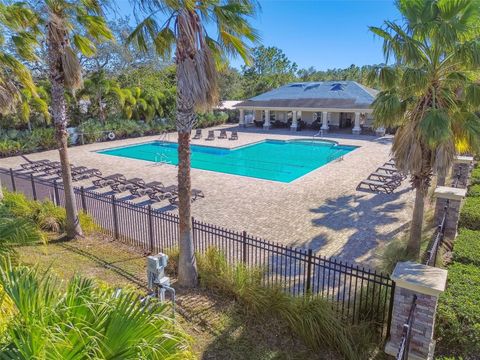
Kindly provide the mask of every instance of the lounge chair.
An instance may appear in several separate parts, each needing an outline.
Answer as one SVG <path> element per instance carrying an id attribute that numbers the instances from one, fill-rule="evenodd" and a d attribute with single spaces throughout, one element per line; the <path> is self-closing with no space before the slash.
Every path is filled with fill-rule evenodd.
<path id="1" fill-rule="evenodd" d="M 220 130 L 220 135 L 217 137 L 220 139 L 227 139 L 227 134 L 226 130 Z"/>
<path id="2" fill-rule="evenodd" d="M 147 194 L 151 200 L 155 201 L 156 202 L 160 202 L 166 199 L 169 199 L 175 196 L 172 193 L 168 192 L 148 192 Z"/>
<path id="3" fill-rule="evenodd" d="M 229 140 L 238 140 L 238 135 L 237 131 L 232 131 Z"/>
<path id="4" fill-rule="evenodd" d="M 391 174 L 398 173 L 398 172 L 397 168 L 388 166 L 384 166 L 377 168 L 376 172 L 383 171 L 389 174 Z"/>
<path id="5" fill-rule="evenodd" d="M 196 189 L 192 189 L 191 192 L 191 200 L 192 202 L 198 199 L 199 198 L 205 198 L 205 196 L 202 190 Z M 178 193 L 176 196 L 169 198 L 170 205 L 171 204 L 177 206 L 178 206 L 179 201 L 178 200 Z"/>
<path id="6" fill-rule="evenodd" d="M 153 181 L 142 185 L 135 188 L 130 189 L 130 193 L 135 197 L 139 197 L 150 194 L 150 193 L 161 192 L 165 187 L 162 182 L 157 181 Z"/>
<path id="7" fill-rule="evenodd" d="M 113 191 L 119 193 L 134 189 L 145 185 L 145 181 L 141 178 L 136 177 L 136 178 L 127 179 L 126 181 L 121 181 L 111 184 L 110 186 Z"/>
<path id="8" fill-rule="evenodd" d="M 208 133 L 207 139 L 206 137 L 205 140 L 207 141 L 213 141 L 215 138 L 214 132 L 213 130 L 209 130 Z"/>
<path id="9" fill-rule="evenodd" d="M 362 184 L 368 186 L 371 191 L 379 192 L 382 191 L 388 194 L 392 193 L 400 184 L 398 179 L 396 178 L 386 182 L 382 181 L 372 180 L 368 179 L 361 182 L 358 187 L 359 188 L 360 188 Z"/>
<path id="10" fill-rule="evenodd" d="M 377 180 L 385 182 L 394 179 L 398 179 L 401 181 L 405 179 L 405 176 L 399 173 L 385 173 L 375 172 L 371 174 L 370 175 L 368 178 L 369 179 Z"/>
<path id="11" fill-rule="evenodd" d="M 126 180 L 125 176 L 123 174 L 117 173 L 115 174 L 104 177 L 101 177 L 92 181 L 92 183 L 95 187 L 100 188 L 113 184 L 117 182 L 125 182 Z"/>
<path id="12" fill-rule="evenodd" d="M 20 165 L 23 169 L 28 170 L 32 169 L 49 164 L 51 161 L 46 159 L 34 161 L 31 161 L 24 157 L 28 162 Z"/>
<path id="13" fill-rule="evenodd" d="M 196 129 L 195 134 L 193 138 L 194 139 L 200 139 L 202 136 L 202 130 L 200 129 Z"/>

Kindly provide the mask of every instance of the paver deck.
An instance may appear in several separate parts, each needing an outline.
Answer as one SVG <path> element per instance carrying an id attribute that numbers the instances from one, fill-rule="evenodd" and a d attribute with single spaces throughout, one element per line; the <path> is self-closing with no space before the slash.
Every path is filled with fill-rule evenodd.
<path id="1" fill-rule="evenodd" d="M 361 146 L 339 160 L 330 163 L 290 183 L 282 183 L 196 169 L 192 169 L 192 187 L 204 190 L 206 197 L 193 203 L 192 212 L 197 219 L 236 230 L 245 230 L 254 235 L 273 241 L 290 245 L 309 247 L 322 255 L 374 265 L 377 247 L 390 240 L 406 229 L 411 216 L 414 196 L 407 181 L 391 195 L 356 191 L 357 184 L 389 159 L 392 137 L 356 136 L 331 133 L 323 137 L 347 145 Z M 160 180 L 166 185 L 176 183 L 177 167 L 165 164 L 159 165 L 146 161 L 99 154 L 94 151 L 108 148 L 133 144 L 159 139 L 159 135 L 72 147 L 69 151 L 71 162 L 76 165 L 83 165 L 100 169 L 104 175 L 121 172 L 128 177 L 142 177 L 147 181 Z M 204 139 L 192 140 L 192 143 L 229 148 L 269 139 L 312 138 L 313 132 L 302 131 L 293 133 L 287 130 L 238 129 L 233 126 L 221 127 L 239 131 L 239 141 L 216 139 L 207 143 Z M 29 155 L 30 160 L 49 158 L 58 161 L 58 152 L 53 150 Z M 25 161 L 20 157 L 0 159 L 0 167 L 15 167 Z M 175 208 L 165 202 L 162 210 L 176 212 Z M 172 133 L 162 140 L 176 141 L 176 134 Z M 135 202 L 144 202 L 146 198 L 139 198 Z"/>

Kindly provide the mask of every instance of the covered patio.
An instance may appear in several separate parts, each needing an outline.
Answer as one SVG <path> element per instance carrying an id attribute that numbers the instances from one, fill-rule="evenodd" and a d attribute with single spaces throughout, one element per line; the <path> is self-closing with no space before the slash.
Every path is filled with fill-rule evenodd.
<path id="1" fill-rule="evenodd" d="M 243 127 L 254 125 L 268 129 L 275 127 L 289 128 L 293 131 L 299 131 L 306 128 L 316 129 L 323 133 L 349 130 L 354 134 L 360 134 L 364 132 L 376 132 L 379 136 L 385 133 L 385 128 L 374 128 L 372 111 L 372 104 L 378 92 L 353 81 L 328 81 L 324 82 L 291 83 L 234 105 L 239 111 L 239 126 Z"/>

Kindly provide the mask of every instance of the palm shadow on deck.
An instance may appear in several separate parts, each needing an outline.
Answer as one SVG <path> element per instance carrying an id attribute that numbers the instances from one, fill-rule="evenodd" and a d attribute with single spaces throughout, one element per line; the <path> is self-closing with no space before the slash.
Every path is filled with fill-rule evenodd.
<path id="1" fill-rule="evenodd" d="M 382 243 L 390 241 L 406 228 L 409 224 L 394 225 L 400 221 L 396 215 L 406 207 L 406 201 L 399 201 L 400 197 L 409 191 L 408 187 L 392 194 L 376 194 L 372 197 L 366 194 L 359 193 L 341 196 L 334 199 L 329 199 L 319 207 L 309 211 L 320 216 L 312 220 L 313 226 L 326 228 L 338 234 L 353 231 L 346 241 L 332 256 L 340 260 L 355 263 L 360 258 L 368 254 Z M 327 240 L 324 235 L 320 234 L 302 245 L 322 254 L 322 248 L 330 242 L 336 242 L 335 236 Z M 379 227 L 392 225 L 392 231 L 380 231 Z M 361 261 L 368 262 L 373 259 L 371 255 Z"/>

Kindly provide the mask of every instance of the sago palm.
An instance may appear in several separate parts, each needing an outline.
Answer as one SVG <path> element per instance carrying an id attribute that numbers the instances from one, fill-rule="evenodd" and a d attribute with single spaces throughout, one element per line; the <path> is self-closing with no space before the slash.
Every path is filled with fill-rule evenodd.
<path id="1" fill-rule="evenodd" d="M 103 17 L 101 3 L 97 0 L 82 1 L 54 0 L 30 1 L 25 4 L 34 15 L 29 20 L 32 27 L 45 29 L 45 32 L 36 32 L 33 39 L 23 32 L 21 40 L 16 43 L 20 55 L 27 60 L 36 60 L 35 47 L 43 41 L 46 45 L 46 61 L 48 65 L 48 75 L 51 85 L 51 112 L 56 131 L 56 136 L 62 169 L 62 177 L 65 194 L 65 206 L 67 214 L 66 232 L 69 239 L 82 234 L 73 188 L 67 148 L 68 138 L 67 126 L 68 120 L 65 94 L 66 90 L 75 90 L 81 87 L 82 81 L 81 67 L 76 53 L 81 53 L 87 56 L 95 54 L 95 41 L 111 40 L 113 37 Z M 14 18 L 20 15 L 14 14 Z"/>
<path id="2" fill-rule="evenodd" d="M 480 44 L 473 30 L 479 21 L 479 2 L 471 0 L 400 0 L 397 5 L 403 17 L 402 24 L 385 20 L 384 27 L 370 27 L 372 31 L 383 40 L 383 48 L 387 65 L 374 68 L 368 80 L 378 82 L 382 89 L 374 103 L 374 115 L 377 122 L 385 126 L 398 127 L 392 149 L 397 167 L 402 171 L 411 175 L 411 182 L 416 191 L 415 202 L 407 251 L 413 256 L 419 256 L 424 209 L 424 201 L 434 173 L 444 174 L 457 152 L 469 152 L 478 151 L 480 143 L 480 120 L 476 113 L 480 104 L 480 85 L 474 81 L 473 72 L 480 67 Z"/>
<path id="3" fill-rule="evenodd" d="M 196 121 L 196 111 L 210 108 L 217 103 L 217 65 L 223 56 L 239 54 L 246 62 L 249 57 L 249 49 L 245 41 L 255 41 L 259 38 L 247 20 L 256 14 L 257 6 L 254 0 L 140 0 L 139 4 L 141 10 L 145 11 L 148 15 L 136 28 L 129 39 L 135 39 L 140 48 L 146 51 L 150 46 L 154 46 L 159 55 L 169 58 L 174 49 L 176 66 L 177 83 L 176 106 L 176 126 L 178 134 L 178 166 L 180 254 L 179 265 L 179 284 L 183 286 L 194 286 L 197 282 L 197 273 L 192 235 L 190 156 L 190 133 Z M 208 35 L 206 29 L 207 24 L 214 27 L 218 36 L 214 39 Z"/>
<path id="4" fill-rule="evenodd" d="M 2 324 L 5 331 L 0 340 L 1 359 L 160 359 L 193 359 L 189 346 L 188 338 L 178 329 L 170 316 L 168 305 L 158 303 L 155 299 L 143 303 L 136 294 L 130 291 L 117 291 L 108 287 L 98 287 L 93 280 L 75 277 L 63 285 L 52 273 L 40 273 L 38 269 L 21 266 L 12 266 L 7 259 L 0 268 L 0 287 L 4 293 L 1 300 L 10 305 L 11 310 L 5 314 Z"/>

